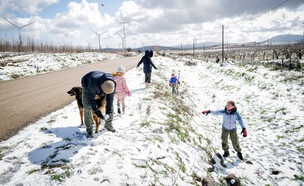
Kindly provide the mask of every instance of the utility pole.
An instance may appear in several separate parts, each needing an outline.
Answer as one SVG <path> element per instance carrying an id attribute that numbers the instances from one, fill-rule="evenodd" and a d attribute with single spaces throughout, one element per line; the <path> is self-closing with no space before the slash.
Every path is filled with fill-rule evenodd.
<path id="1" fill-rule="evenodd" d="M 21 29 L 34 23 L 34 22 L 29 23 L 20 27 L 19 27 L 15 24 L 8 20 L 3 18 L 5 20 L 14 26 L 19 29 L 19 52 L 21 52 L 22 42 L 21 33 Z"/>
<path id="2" fill-rule="evenodd" d="M 302 43 L 304 43 L 304 22 L 303 24 L 303 30 L 302 39 Z"/>
<path id="3" fill-rule="evenodd" d="M 224 63 L 224 25 L 222 25 L 222 63 Z"/>
<path id="4" fill-rule="evenodd" d="M 193 37 L 193 58 L 195 55 L 195 43 L 196 39 L 194 35 Z"/>
<path id="5" fill-rule="evenodd" d="M 182 49 L 183 46 L 181 42 L 181 54 L 183 54 L 183 47 Z"/>
<path id="6" fill-rule="evenodd" d="M 99 43 L 99 48 L 100 52 L 102 52 L 100 40 L 100 36 L 105 33 L 108 31 L 106 31 L 101 33 L 97 33 L 97 32 L 90 28 L 90 30 L 94 32 L 98 37 Z"/>

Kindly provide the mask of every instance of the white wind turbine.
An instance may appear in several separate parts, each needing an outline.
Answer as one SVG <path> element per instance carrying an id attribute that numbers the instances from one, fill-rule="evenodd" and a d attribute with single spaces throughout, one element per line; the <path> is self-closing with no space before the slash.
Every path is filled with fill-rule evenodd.
<path id="1" fill-rule="evenodd" d="M 97 32 L 90 28 L 90 30 L 94 32 L 98 37 L 99 43 L 99 50 L 102 51 L 101 49 L 100 36 L 103 34 L 107 32 L 107 31 L 101 33 L 97 33 Z"/>

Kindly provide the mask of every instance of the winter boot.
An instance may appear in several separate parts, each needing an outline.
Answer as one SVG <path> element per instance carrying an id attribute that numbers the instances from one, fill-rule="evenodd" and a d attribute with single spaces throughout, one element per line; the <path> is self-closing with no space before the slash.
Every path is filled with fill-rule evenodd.
<path id="1" fill-rule="evenodd" d="M 223 157 L 229 157 L 230 154 L 229 151 L 224 151 Z"/>
<path id="2" fill-rule="evenodd" d="M 121 114 L 121 111 L 119 107 L 118 110 L 118 114 Z"/>
<path id="3" fill-rule="evenodd" d="M 237 156 L 238 156 L 240 160 L 243 160 L 243 157 L 241 152 L 237 152 Z"/>
<path id="4" fill-rule="evenodd" d="M 88 138 L 93 138 L 93 132 L 91 131 L 87 133 L 86 136 Z"/>
<path id="5" fill-rule="evenodd" d="M 112 125 L 108 125 L 104 127 L 109 131 L 114 132 L 116 131 Z"/>

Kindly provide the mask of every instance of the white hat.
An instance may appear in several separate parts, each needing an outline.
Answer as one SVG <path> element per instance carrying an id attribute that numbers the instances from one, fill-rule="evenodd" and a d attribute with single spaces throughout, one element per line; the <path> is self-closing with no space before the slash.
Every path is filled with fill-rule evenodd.
<path id="1" fill-rule="evenodd" d="M 125 68 L 123 66 L 119 66 L 117 69 L 117 72 L 124 73 L 125 73 Z"/>

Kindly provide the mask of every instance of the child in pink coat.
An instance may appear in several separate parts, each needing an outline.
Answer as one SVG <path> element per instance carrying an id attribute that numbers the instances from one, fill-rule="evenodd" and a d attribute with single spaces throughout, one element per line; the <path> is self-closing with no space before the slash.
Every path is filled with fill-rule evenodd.
<path id="1" fill-rule="evenodd" d="M 125 97 L 127 96 L 131 96 L 131 94 L 127 86 L 126 80 L 124 76 L 125 72 L 125 70 L 123 66 L 119 66 L 116 73 L 112 73 L 113 76 L 116 83 L 116 92 L 115 92 L 117 100 L 117 108 L 118 114 L 121 114 L 120 103 L 121 101 L 122 105 L 122 111 L 124 114 L 125 110 Z"/>

